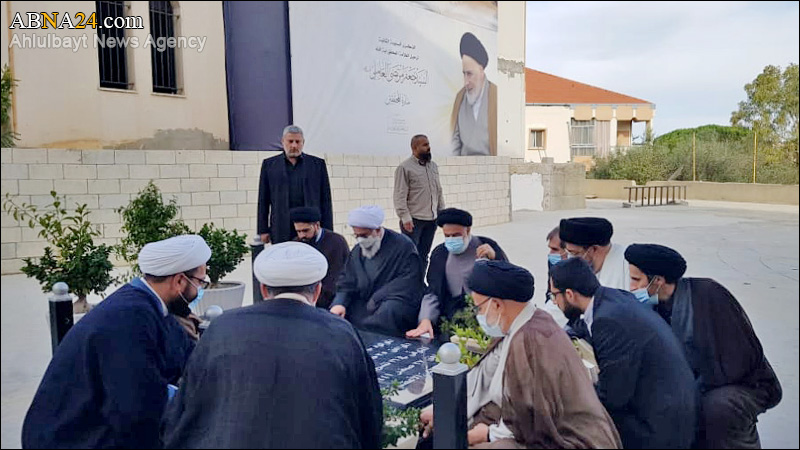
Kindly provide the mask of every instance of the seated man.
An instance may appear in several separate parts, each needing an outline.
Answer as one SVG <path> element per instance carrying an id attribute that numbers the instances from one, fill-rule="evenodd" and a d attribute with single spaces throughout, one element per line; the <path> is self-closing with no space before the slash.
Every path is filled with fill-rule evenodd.
<path id="1" fill-rule="evenodd" d="M 669 328 L 657 315 L 640 303 L 628 292 L 604 287 L 599 284 L 591 267 L 582 259 L 572 258 L 555 265 L 551 272 L 551 289 L 553 300 L 570 320 L 583 315 L 592 337 L 594 353 L 599 367 L 598 396 L 614 420 L 625 448 L 689 448 L 694 440 L 696 419 L 696 402 L 693 377 L 679 343 Z"/>
<path id="2" fill-rule="evenodd" d="M 781 385 L 767 359 L 745 311 L 729 291 L 712 279 L 702 278 L 683 278 L 687 263 L 680 254 L 671 248 L 653 244 L 633 244 L 626 250 L 625 257 L 630 263 L 631 289 L 640 299 L 655 304 L 655 310 L 670 326 L 680 342 L 695 376 L 700 398 L 698 448 L 761 448 L 756 424 L 758 415 L 777 405 L 782 397 Z"/>
<path id="3" fill-rule="evenodd" d="M 477 261 L 468 281 L 476 305 L 478 322 L 489 336 L 499 338 L 467 376 L 467 412 L 471 423 L 467 438 L 470 446 L 485 444 L 499 448 L 620 448 L 621 442 L 612 420 L 598 399 L 586 369 L 566 334 L 557 325 L 550 314 L 536 308 L 529 300 L 533 297 L 534 279 L 527 270 L 504 261 Z M 425 426 L 422 438 L 428 438 L 433 427 L 433 406 L 422 411 L 420 418 Z"/>
<path id="4" fill-rule="evenodd" d="M 322 228 L 320 223 L 321 213 L 317 207 L 298 207 L 290 210 L 290 219 L 297 234 L 296 240 L 311 245 L 324 255 L 328 263 L 328 271 L 322 281 L 322 292 L 316 306 L 320 308 L 329 309 L 335 293 L 335 287 L 336 281 L 343 269 L 350 251 L 347 243 L 344 237 L 330 230 Z"/>
<path id="5" fill-rule="evenodd" d="M 471 234 L 472 216 L 466 211 L 454 208 L 440 210 L 436 223 L 441 227 L 445 237 L 445 242 L 437 246 L 432 253 L 427 274 L 428 290 L 422 300 L 417 328 L 406 332 L 406 337 L 418 337 L 428 333 L 430 337 L 434 338 L 434 329 L 438 330 L 438 319 L 450 320 L 455 313 L 466 306 L 466 281 L 472 271 L 476 259 L 502 260 L 507 261 L 506 255 L 495 241 L 488 238 Z"/>
<path id="6" fill-rule="evenodd" d="M 628 263 L 624 257 L 625 247 L 618 244 L 611 243 L 611 238 L 613 234 L 613 226 L 609 221 L 603 218 L 589 217 L 580 217 L 578 218 L 562 219 L 559 226 L 559 237 L 569 257 L 579 257 L 590 264 L 601 286 L 616 289 L 627 290 L 629 285 L 629 272 Z"/>
<path id="7" fill-rule="evenodd" d="M 420 258 L 415 245 L 408 237 L 382 227 L 384 213 L 379 206 L 365 206 L 349 212 L 348 221 L 358 241 L 352 251 L 337 284 L 337 291 L 330 311 L 350 321 L 355 327 L 382 334 L 402 337 L 406 331 L 415 325 L 424 288 Z"/>
<path id="8" fill-rule="evenodd" d="M 186 305 L 202 294 L 206 275 L 206 264 L 213 253 L 202 237 L 195 235 L 182 235 L 144 245 L 138 256 L 139 267 L 144 275 L 119 288 L 75 324 L 55 351 L 25 418 L 22 429 L 22 448 L 161 448 L 159 424 L 168 400 L 168 384 L 176 384 L 195 345 L 171 312 Z"/>
<path id="9" fill-rule="evenodd" d="M 317 251 L 299 242 L 286 242 L 266 248 L 256 258 L 253 269 L 265 301 L 246 307 L 227 311 L 215 320 L 204 334 L 186 368 L 179 391 L 170 403 L 163 422 L 165 448 L 379 448 L 382 427 L 382 401 L 372 360 L 352 326 L 327 312 L 313 307 L 321 292 L 320 281 L 327 272 L 327 260 Z"/>

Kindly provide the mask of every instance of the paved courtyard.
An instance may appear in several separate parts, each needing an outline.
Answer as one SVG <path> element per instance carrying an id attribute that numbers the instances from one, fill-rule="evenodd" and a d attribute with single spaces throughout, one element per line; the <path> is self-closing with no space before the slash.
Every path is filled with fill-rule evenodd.
<path id="1" fill-rule="evenodd" d="M 531 269 L 536 279 L 535 301 L 542 306 L 546 269 L 545 235 L 562 217 L 599 216 L 608 218 L 615 227 L 613 241 L 622 244 L 655 242 L 670 246 L 681 252 L 688 262 L 687 276 L 711 277 L 723 284 L 736 296 L 746 311 L 783 386 L 783 402 L 760 418 L 759 428 L 763 448 L 798 448 L 798 247 L 798 207 L 769 205 L 693 201 L 689 206 L 666 206 L 623 210 L 620 201 L 591 200 L 585 210 L 544 212 L 516 212 L 512 223 L 475 229 L 475 233 L 495 238 L 513 262 Z M 2 448 L 19 448 L 22 421 L 51 355 L 46 296 L 34 281 L 22 275 L 2 276 Z M 248 282 L 245 304 L 252 303 L 249 259 L 227 278 Z M 549 305 L 544 307 L 563 323 L 563 316 Z M 442 239 L 438 233 L 436 244 Z"/>

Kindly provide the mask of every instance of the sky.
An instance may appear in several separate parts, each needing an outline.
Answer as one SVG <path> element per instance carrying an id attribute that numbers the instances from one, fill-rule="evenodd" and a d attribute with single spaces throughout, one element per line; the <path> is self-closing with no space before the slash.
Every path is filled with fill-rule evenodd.
<path id="1" fill-rule="evenodd" d="M 767 65 L 785 67 L 798 61 L 800 28 L 797 2 L 527 2 L 526 67 L 645 100 L 657 105 L 653 131 L 657 136 L 678 129 L 710 124 L 729 125 L 731 114 L 746 97 L 744 86 L 754 80 Z M 633 130 L 634 137 L 643 133 L 643 123 Z"/>

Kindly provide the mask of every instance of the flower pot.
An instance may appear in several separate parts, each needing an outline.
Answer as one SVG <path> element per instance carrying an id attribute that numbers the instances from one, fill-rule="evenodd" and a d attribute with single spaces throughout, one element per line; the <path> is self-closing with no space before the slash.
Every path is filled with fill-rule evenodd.
<path id="1" fill-rule="evenodd" d="M 198 316 L 202 317 L 210 306 L 216 305 L 225 310 L 241 307 L 243 303 L 245 288 L 245 283 L 241 282 L 220 282 L 217 287 L 206 289 L 203 297 L 192 309 L 193 313 Z"/>

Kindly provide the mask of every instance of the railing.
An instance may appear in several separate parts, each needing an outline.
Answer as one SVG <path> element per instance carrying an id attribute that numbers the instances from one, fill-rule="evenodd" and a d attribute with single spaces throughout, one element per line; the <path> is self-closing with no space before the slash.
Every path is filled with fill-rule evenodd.
<path id="1" fill-rule="evenodd" d="M 652 206 L 676 204 L 687 204 L 687 185 L 665 185 L 663 186 L 638 186 L 624 187 L 628 192 L 628 201 L 623 203 L 623 207 L 631 207 Z M 666 203 L 665 200 L 665 193 L 666 195 Z"/>

